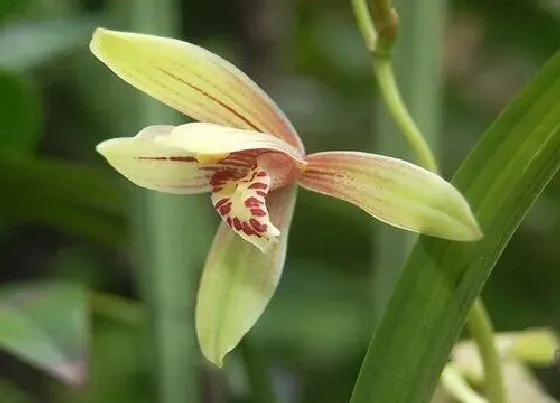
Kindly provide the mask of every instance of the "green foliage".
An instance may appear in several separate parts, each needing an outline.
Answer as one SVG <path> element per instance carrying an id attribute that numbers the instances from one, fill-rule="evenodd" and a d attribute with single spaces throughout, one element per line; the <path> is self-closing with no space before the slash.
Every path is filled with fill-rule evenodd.
<path id="1" fill-rule="evenodd" d="M 86 379 L 89 331 L 85 295 L 83 287 L 67 283 L 24 284 L 4 287 L 0 292 L 0 347 L 18 356 L 22 359 L 49 372 L 55 376 L 72 385 L 80 385 Z"/>
<path id="2" fill-rule="evenodd" d="M 352 396 L 351 403 L 362 403 L 376 401 L 422 403 L 430 399 L 446 359 L 464 324 L 468 310 L 479 293 L 506 245 L 528 210 L 560 167 L 560 51 L 547 64 L 538 75 L 492 125 L 455 175 L 453 183 L 462 190 L 470 202 L 485 234 L 484 239 L 477 243 L 456 243 L 425 237 L 420 238 L 411 254 L 372 340 Z"/>
<path id="3" fill-rule="evenodd" d="M 0 154 L 0 171 L 4 173 L 0 177 L 0 186 L 9 197 L 0 197 L 0 214 L 6 222 L 20 221 L 43 224 L 63 232 L 74 235 L 106 245 L 116 245 L 125 241 L 124 236 L 125 195 L 123 187 L 97 169 L 47 158 L 25 158 Z"/>
<path id="4" fill-rule="evenodd" d="M 10 73 L 0 70 L 0 92 L 3 96 L 0 99 L 0 120 L 2 123 L 0 130 L 0 152 L 20 155 L 32 153 L 36 147 L 39 137 L 39 123 L 41 116 L 41 108 L 39 96 L 36 90 L 26 81 L 22 78 Z"/>
<path id="5" fill-rule="evenodd" d="M 31 401 L 27 395 L 24 392 L 8 381 L 0 380 L 0 400 L 4 403 L 28 403 Z"/>
<path id="6" fill-rule="evenodd" d="M 2 273 L 4 283 L 23 277 L 50 278 L 56 275 L 87 280 L 89 284 L 125 295 L 138 293 L 132 285 L 153 281 L 148 277 L 134 281 L 146 255 L 152 253 L 150 240 L 134 253 L 126 253 L 131 239 L 146 237 L 145 211 L 130 205 L 126 187 L 107 172 L 90 165 L 101 163 L 92 146 L 103 138 L 133 135 L 144 124 L 166 123 L 144 113 L 128 96 L 134 91 L 111 77 L 87 53 L 87 43 L 93 24 L 127 30 L 113 8 L 127 8 L 128 2 L 51 0 L 28 12 L 27 0 L 0 0 L 0 68 L 26 72 L 23 76 L 0 73 L 0 89 L 6 79 L 13 90 L 0 91 L 0 113 L 4 128 L 15 124 L 15 130 L 0 134 L 0 245 L 4 261 Z M 282 401 L 337 403 L 347 400 L 369 335 L 371 323 L 371 225 L 367 215 L 347 204 L 301 191 L 288 244 L 289 254 L 283 278 L 267 312 L 248 336 L 264 347 Z M 371 147 L 371 74 L 367 55 L 347 2 L 263 2 L 282 6 L 268 13 L 239 1 L 233 7 L 214 0 L 190 4 L 175 15 L 186 39 L 213 49 L 242 66 L 254 59 L 263 59 L 264 76 L 273 77 L 276 84 L 265 87 L 291 117 L 311 152 L 331 149 L 364 150 Z M 557 12 L 531 0 L 459 1 L 448 3 L 445 62 L 441 76 L 446 82 L 445 128 L 442 140 L 443 173 L 453 170 L 515 88 L 557 48 Z M 557 241 L 560 234 L 560 181 L 556 181 L 539 201 L 504 254 L 485 289 L 485 298 L 498 328 L 518 329 L 524 326 L 560 325 L 556 285 L 559 281 Z M 153 356 L 153 345 L 143 326 L 133 329 L 124 324 L 129 317 L 136 318 L 139 309 L 121 310 L 110 300 L 105 311 L 121 311 L 108 323 L 96 315 L 91 331 L 93 345 L 91 382 L 82 391 L 70 391 L 54 382 L 39 382 L 33 377 L 23 379 L 0 358 L 0 377 L 7 377 L 39 401 L 128 403 L 154 401 L 157 364 Z M 233 357 L 222 376 L 212 373 L 199 383 L 205 399 L 227 400 L 229 381 L 243 384 L 243 376 Z M 403 342 L 385 329 L 384 338 L 394 355 L 376 371 L 378 377 L 391 370 L 401 352 L 416 348 L 414 333 Z M 200 224 L 198 208 L 189 223 L 189 238 L 197 238 L 194 247 L 203 256 L 215 227 Z M 432 265 L 413 276 L 408 270 L 410 301 L 418 301 L 417 287 L 433 287 L 433 282 L 417 283 L 424 271 L 434 274 Z M 28 401 L 2 383 L 0 401 Z M 168 248 L 194 244 L 162 229 L 163 239 L 175 238 Z M 81 251 L 72 260 L 52 259 L 52 255 L 76 247 Z M 200 351 L 195 349 L 188 364 L 204 371 Z M 189 329 L 183 314 L 167 316 L 168 322 Z M 193 301 L 189 283 L 178 281 L 176 287 Z M 417 64 L 405 65 L 406 79 L 416 79 Z M 402 247 L 388 240 L 388 252 L 401 253 Z M 443 314 L 441 310 L 426 313 L 426 321 Z M 139 225 L 130 227 L 127 220 L 135 213 Z M 272 27 L 273 35 L 260 34 L 263 26 Z M 450 315 L 459 313 L 457 304 L 450 304 Z M 560 393 L 553 382 L 548 382 L 549 391 Z M 141 25 L 153 18 L 149 9 Z M 150 214 L 158 217 L 160 208 L 152 207 Z M 423 239 L 421 244 L 429 248 L 435 243 Z M 401 35 L 396 48 L 406 48 Z M 443 296 L 436 293 L 428 295 L 427 301 Z M 35 330 L 27 332 L 29 338 L 38 337 Z M 419 315 L 414 303 L 406 307 Z M 417 27 L 421 41 L 427 34 Z M 67 334 L 63 324 L 56 332 Z M 481 81 L 488 90 L 481 95 Z M 49 329 L 60 325 L 44 322 Z M 69 309 L 57 302 L 57 309 Z M 402 8 L 413 3 L 402 1 Z M 203 194 L 199 202 L 208 203 Z"/>
<path id="7" fill-rule="evenodd" d="M 92 30 L 98 23 L 97 19 L 91 18 L 78 18 L 70 20 L 50 20 L 30 22 L 11 23 L 0 28 L 0 67 L 16 70 L 26 70 L 38 67 L 50 61 L 59 55 L 82 46 L 86 42 Z"/>
<path id="8" fill-rule="evenodd" d="M 0 2 L 0 23 L 3 19 L 8 18 L 15 13 L 22 11 L 25 7 L 32 0 L 4 0 Z"/>

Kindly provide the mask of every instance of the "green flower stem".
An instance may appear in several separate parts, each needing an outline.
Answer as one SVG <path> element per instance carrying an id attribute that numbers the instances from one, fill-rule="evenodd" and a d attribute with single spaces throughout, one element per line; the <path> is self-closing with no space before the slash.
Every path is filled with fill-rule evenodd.
<path id="1" fill-rule="evenodd" d="M 376 49 L 377 35 L 375 31 L 375 28 L 371 19 L 368 7 L 366 1 L 362 0 L 352 0 L 352 5 L 357 24 L 360 30 L 366 45 L 366 47 L 370 52 L 374 52 Z"/>
<path id="2" fill-rule="evenodd" d="M 437 172 L 437 164 L 430 148 L 426 141 L 410 114 L 406 106 L 403 101 L 398 88 L 390 56 L 388 55 L 380 55 L 375 57 L 374 70 L 376 76 L 379 84 L 380 95 L 394 121 L 400 130 L 404 135 L 409 145 L 413 151 L 419 164 L 423 166 L 430 171 Z"/>
<path id="3" fill-rule="evenodd" d="M 477 343 L 479 350 L 484 370 L 484 380 L 487 397 L 491 403 L 507 403 L 502 374 L 502 369 L 499 356 L 495 347 L 493 332 L 490 319 L 480 298 L 477 298 L 471 309 L 467 318 L 467 327 L 474 341 Z"/>
<path id="4" fill-rule="evenodd" d="M 418 162 L 427 169 L 438 172 L 437 164 L 430 148 L 404 103 L 397 84 L 391 58 L 391 47 L 378 48 L 377 37 L 384 32 L 374 32 L 376 26 L 372 20 L 368 5 L 366 0 L 352 0 L 352 4 L 358 25 L 373 59 L 373 68 L 379 85 L 380 95 L 396 125 L 404 135 Z M 467 326 L 474 340 L 477 344 L 482 361 L 485 375 L 486 390 L 490 403 L 506 403 L 505 394 L 499 356 L 494 342 L 492 326 L 480 297 L 475 302 L 467 319 Z M 387 25 L 392 21 L 381 21 L 377 25 Z M 392 7 L 384 2 L 385 9 Z"/>

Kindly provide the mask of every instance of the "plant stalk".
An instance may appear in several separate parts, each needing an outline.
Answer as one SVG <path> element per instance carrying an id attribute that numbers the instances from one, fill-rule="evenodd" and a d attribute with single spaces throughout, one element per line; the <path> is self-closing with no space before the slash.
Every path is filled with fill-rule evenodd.
<path id="1" fill-rule="evenodd" d="M 400 94 L 395 76 L 391 58 L 387 56 L 375 57 L 374 70 L 379 86 L 379 94 L 398 128 L 405 137 L 419 164 L 430 171 L 437 172 L 437 165 L 433 154 L 430 147 L 409 112 Z"/>
<path id="2" fill-rule="evenodd" d="M 480 297 L 475 300 L 467 318 L 467 327 L 473 339 L 476 343 L 478 347 L 484 370 L 484 376 L 485 392 L 490 403 L 506 403 L 507 401 L 502 374 L 502 369 L 499 356 L 496 349 L 494 341 L 493 332 L 490 319 Z"/>
<path id="3" fill-rule="evenodd" d="M 135 188 L 135 213 L 133 217 L 133 226 L 136 240 L 135 251 L 139 268 L 140 290 L 149 306 L 149 320 L 154 349 L 153 356 L 157 381 L 157 401 L 163 403 L 200 402 L 199 354 L 196 350 L 196 338 L 194 332 L 194 292 L 210 234 L 208 216 L 198 196 L 169 195 Z M 179 1 L 173 0 L 147 1 L 133 0 L 124 3 L 114 0 L 123 10 L 128 21 L 127 28 L 133 31 L 175 37 L 181 37 L 181 11 Z M 135 131 L 149 125 L 160 124 L 172 124 L 181 122 L 177 114 L 171 109 L 142 93 L 138 92 L 129 106 L 135 109 Z"/>

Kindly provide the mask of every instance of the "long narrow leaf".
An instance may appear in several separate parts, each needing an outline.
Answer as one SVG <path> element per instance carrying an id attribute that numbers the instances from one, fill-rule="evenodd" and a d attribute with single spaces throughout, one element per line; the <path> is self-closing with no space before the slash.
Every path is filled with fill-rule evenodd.
<path id="1" fill-rule="evenodd" d="M 459 336 L 468 311 L 515 230 L 535 200 L 560 167 L 560 52 L 555 55 L 490 128 L 454 177 L 453 183 L 462 190 L 470 202 L 486 236 L 479 243 L 457 243 L 420 236 L 372 339 L 352 395 L 351 403 L 378 402 L 421 403 L 429 401 L 452 346 Z"/>
<path id="2" fill-rule="evenodd" d="M 87 310 L 84 290 L 80 285 L 69 283 L 33 283 L 29 284 L 6 286 L 0 290 L 0 349 L 8 351 L 35 366 L 48 372 L 71 385 L 81 385 L 87 376 L 88 338 L 87 334 L 88 328 Z"/>
<path id="3" fill-rule="evenodd" d="M 122 245 L 125 241 L 125 209 L 126 195 L 125 188 L 117 180 L 105 175 L 103 171 L 87 166 L 47 158 L 21 158 L 11 155 L 1 154 L 0 159 L 0 186 L 3 190 L 3 195 L 0 199 L 0 220 L 4 222 L 25 222 L 38 223 L 74 236 L 82 237 L 109 246 Z"/>

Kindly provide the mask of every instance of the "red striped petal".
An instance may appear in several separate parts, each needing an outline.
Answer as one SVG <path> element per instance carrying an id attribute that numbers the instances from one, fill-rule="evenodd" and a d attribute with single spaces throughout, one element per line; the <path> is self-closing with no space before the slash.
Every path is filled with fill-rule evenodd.
<path id="1" fill-rule="evenodd" d="M 268 133 L 278 137 L 302 152 L 303 148 L 302 142 L 290 122 L 274 102 L 260 88 L 235 66 L 216 55 L 196 45 L 172 39 L 149 35 L 111 31 L 99 28 L 94 34 L 89 48 L 94 54 L 121 78 L 158 100 L 199 121 Z"/>

